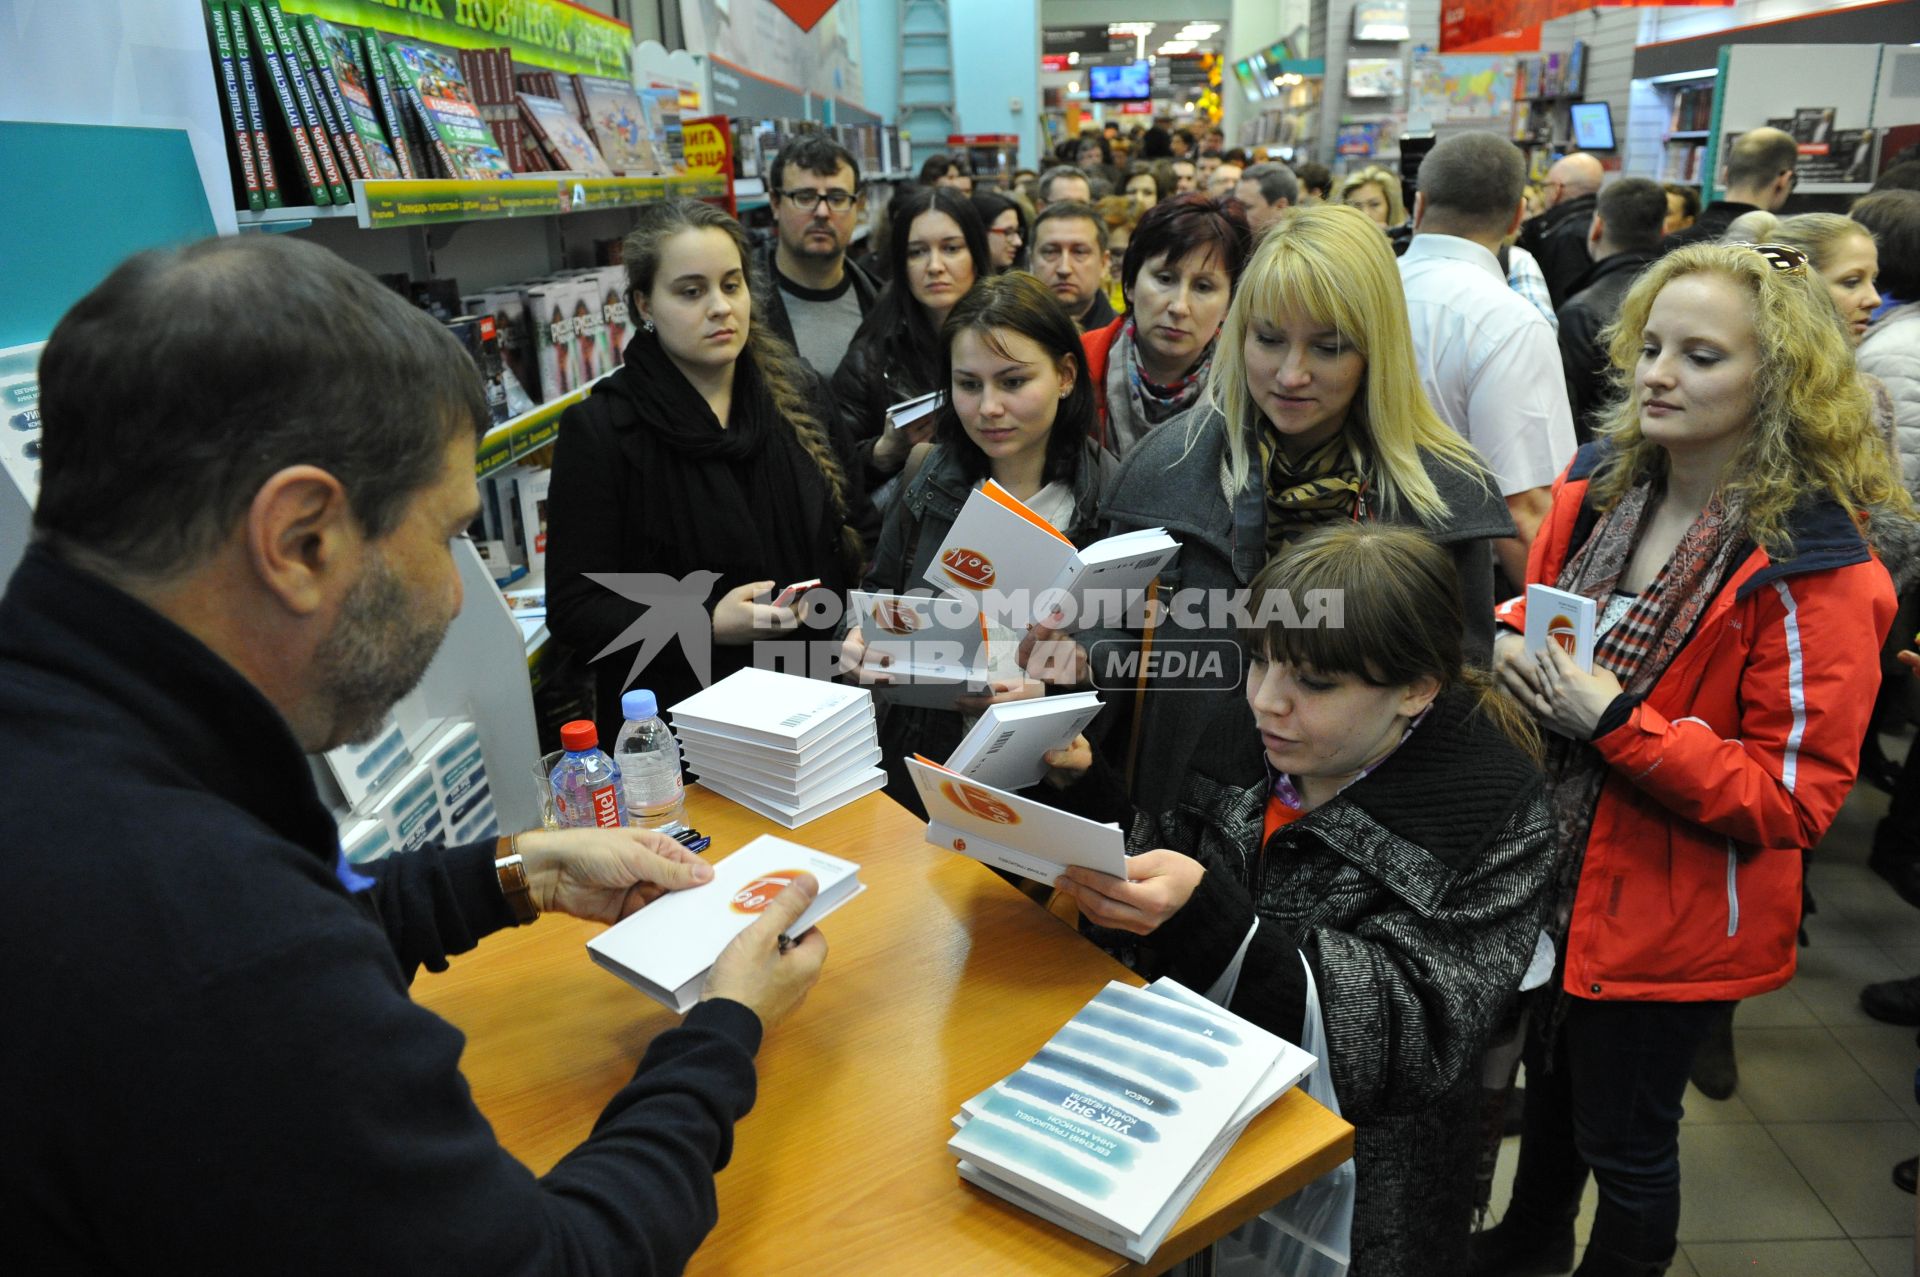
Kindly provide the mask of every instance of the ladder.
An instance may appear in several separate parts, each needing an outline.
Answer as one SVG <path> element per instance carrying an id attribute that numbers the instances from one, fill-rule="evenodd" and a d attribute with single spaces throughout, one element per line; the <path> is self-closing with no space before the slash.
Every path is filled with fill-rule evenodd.
<path id="1" fill-rule="evenodd" d="M 954 92 L 948 0 L 899 0 L 898 125 L 911 138 L 911 153 L 915 170 L 930 157 L 947 152 L 947 136 L 961 132 Z"/>

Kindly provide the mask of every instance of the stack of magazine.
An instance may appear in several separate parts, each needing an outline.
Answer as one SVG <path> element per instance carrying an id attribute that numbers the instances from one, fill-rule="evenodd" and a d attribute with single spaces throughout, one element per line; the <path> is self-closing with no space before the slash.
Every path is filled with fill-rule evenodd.
<path id="1" fill-rule="evenodd" d="M 885 786 L 871 693 L 861 688 L 747 667 L 667 709 L 691 773 L 707 788 L 791 829 Z"/>
<path id="2" fill-rule="evenodd" d="M 961 1178 L 1073 1233 L 1142 1263 L 1147 1263 L 1250 1121 L 1303 1078 L 1318 1063 L 1313 1056 L 1164 978 L 1142 989 L 1112 981 L 1019 1070 L 963 1104 L 950 1144 Z"/>

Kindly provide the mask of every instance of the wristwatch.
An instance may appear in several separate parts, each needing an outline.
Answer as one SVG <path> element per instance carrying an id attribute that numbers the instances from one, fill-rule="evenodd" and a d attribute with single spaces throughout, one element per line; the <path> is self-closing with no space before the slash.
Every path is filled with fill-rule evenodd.
<path id="1" fill-rule="evenodd" d="M 515 851 L 494 861 L 500 888 L 518 926 L 537 920 L 539 912 L 532 895 L 531 886 L 521 855 Z"/>

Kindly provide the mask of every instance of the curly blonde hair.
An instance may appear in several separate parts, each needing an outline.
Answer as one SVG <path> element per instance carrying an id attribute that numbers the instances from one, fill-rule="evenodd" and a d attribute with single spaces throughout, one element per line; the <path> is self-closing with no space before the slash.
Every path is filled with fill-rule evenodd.
<path id="1" fill-rule="evenodd" d="M 1808 492 L 1827 493 L 1857 520 L 1867 511 L 1890 511 L 1911 517 L 1913 510 L 1883 437 L 1874 427 L 1871 397 L 1857 375 L 1852 349 L 1835 315 L 1825 284 L 1810 269 L 1790 272 L 1777 269 L 1767 257 L 1745 245 L 1695 244 L 1671 253 L 1645 270 L 1626 296 L 1617 321 L 1605 331 L 1614 382 L 1621 393 L 1598 432 L 1613 443 L 1615 452 L 1598 470 L 1590 486 L 1601 509 L 1610 509 L 1634 484 L 1663 477 L 1668 463 L 1663 447 L 1644 438 L 1639 423 L 1642 391 L 1634 375 L 1651 306 L 1664 287 L 1691 274 L 1717 274 L 1748 295 L 1758 359 L 1752 424 L 1728 466 L 1723 490 L 1742 505 L 1749 535 L 1777 558 L 1792 552 L 1788 516 Z"/>
<path id="2" fill-rule="evenodd" d="M 1365 374 L 1343 430 L 1356 471 L 1368 477 L 1385 509 L 1409 508 L 1431 527 L 1451 513 L 1421 459 L 1423 450 L 1491 488 L 1491 481 L 1479 453 L 1437 416 L 1419 380 L 1404 292 L 1391 248 L 1377 226 L 1360 211 L 1336 203 L 1288 209 L 1262 238 L 1241 277 L 1220 334 L 1204 397 L 1228 422 L 1221 482 L 1230 504 L 1249 476 L 1258 455 L 1249 445 L 1247 425 L 1260 414 L 1248 387 L 1244 348 L 1251 323 L 1295 309 L 1338 333 L 1341 344 L 1357 351 L 1365 361 Z"/>

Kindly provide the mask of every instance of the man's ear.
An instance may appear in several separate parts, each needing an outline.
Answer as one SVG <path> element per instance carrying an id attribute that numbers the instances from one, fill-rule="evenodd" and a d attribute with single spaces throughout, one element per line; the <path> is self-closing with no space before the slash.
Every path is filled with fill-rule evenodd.
<path id="1" fill-rule="evenodd" d="M 1416 191 L 1412 214 L 1412 225 L 1415 231 L 1419 230 L 1423 221 L 1427 205 L 1424 192 Z"/>
<path id="2" fill-rule="evenodd" d="M 322 609 L 358 560 L 365 539 L 338 478 L 320 467 L 300 464 L 274 473 L 261 487 L 245 513 L 243 529 L 248 558 L 263 588 L 278 597 L 291 614 L 306 617 Z"/>

